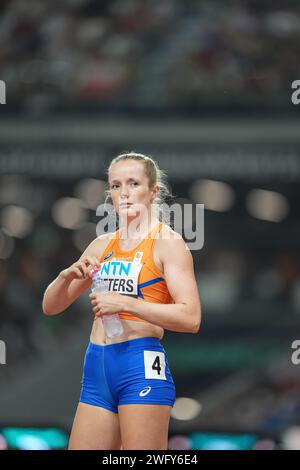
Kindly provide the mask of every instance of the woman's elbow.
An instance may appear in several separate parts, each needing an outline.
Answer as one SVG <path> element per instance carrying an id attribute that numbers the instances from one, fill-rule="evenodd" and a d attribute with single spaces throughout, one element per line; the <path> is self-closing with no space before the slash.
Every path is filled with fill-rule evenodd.
<path id="1" fill-rule="evenodd" d="M 201 309 L 198 314 L 194 320 L 192 324 L 191 333 L 195 334 L 199 332 L 201 323 Z"/>
<path id="2" fill-rule="evenodd" d="M 195 324 L 194 323 L 190 331 L 188 332 L 195 334 L 199 332 L 200 327 L 200 323 L 199 322 Z"/>
<path id="3" fill-rule="evenodd" d="M 47 302 L 47 289 L 44 293 L 42 303 L 42 311 L 44 315 L 49 316 L 53 313 L 49 307 L 49 302 Z"/>
<path id="4" fill-rule="evenodd" d="M 44 296 L 42 303 L 42 311 L 44 315 L 49 315 L 50 313 L 47 308 L 45 300 L 45 298 Z"/>
<path id="5" fill-rule="evenodd" d="M 51 309 L 51 310 L 44 307 L 42 309 L 45 316 L 51 316 L 56 315 L 62 312 L 64 311 L 62 310 L 55 310 Z"/>
<path id="6" fill-rule="evenodd" d="M 59 313 L 61 313 L 62 310 L 59 310 L 51 308 L 49 306 L 45 300 L 45 298 L 42 303 L 42 310 L 44 315 L 49 316 L 55 315 Z"/>
<path id="7" fill-rule="evenodd" d="M 48 307 L 47 309 L 46 303 L 45 305 L 43 301 L 42 308 L 43 314 L 47 316 L 51 316 L 53 313 Z"/>
<path id="8" fill-rule="evenodd" d="M 194 334 L 195 334 L 199 332 L 200 328 L 200 323 L 197 323 L 194 327 L 192 331 L 190 332 Z"/>

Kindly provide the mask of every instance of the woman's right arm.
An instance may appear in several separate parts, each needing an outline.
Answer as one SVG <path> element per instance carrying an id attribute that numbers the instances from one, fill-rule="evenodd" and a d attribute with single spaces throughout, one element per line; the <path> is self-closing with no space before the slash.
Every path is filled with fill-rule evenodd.
<path id="1" fill-rule="evenodd" d="M 42 305 L 43 311 L 44 314 L 49 316 L 59 314 L 68 308 L 92 283 L 89 273 L 94 266 L 100 266 L 100 259 L 103 251 L 108 241 L 109 234 L 104 234 L 91 242 L 79 259 L 73 264 L 59 273 L 57 277 L 47 288 L 44 294 Z"/>

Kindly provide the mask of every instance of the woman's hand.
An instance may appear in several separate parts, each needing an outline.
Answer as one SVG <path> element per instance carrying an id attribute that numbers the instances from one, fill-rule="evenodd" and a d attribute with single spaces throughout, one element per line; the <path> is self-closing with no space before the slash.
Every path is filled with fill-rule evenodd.
<path id="1" fill-rule="evenodd" d="M 89 295 L 91 302 L 93 306 L 94 318 L 95 319 L 99 318 L 104 315 L 111 315 L 119 312 L 124 311 L 124 307 L 127 297 L 118 293 L 114 292 L 106 292 L 100 293 L 94 292 Z"/>
<path id="2" fill-rule="evenodd" d="M 74 279 L 86 279 L 90 278 L 90 273 L 92 269 L 96 267 L 100 267 L 100 261 L 94 256 L 87 256 L 82 259 L 80 259 L 73 264 L 68 268 L 64 270 L 60 273 L 60 276 L 65 279 L 70 281 Z"/>

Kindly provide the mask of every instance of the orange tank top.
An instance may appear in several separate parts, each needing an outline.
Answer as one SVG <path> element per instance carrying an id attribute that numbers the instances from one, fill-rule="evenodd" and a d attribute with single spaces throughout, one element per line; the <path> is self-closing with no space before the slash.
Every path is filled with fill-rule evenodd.
<path id="1" fill-rule="evenodd" d="M 132 296 L 138 299 L 142 299 L 148 302 L 165 304 L 174 302 L 168 290 L 166 282 L 153 261 L 153 248 L 155 240 L 155 236 L 159 233 L 163 225 L 162 223 L 157 223 L 155 227 L 149 232 L 147 238 L 143 239 L 133 250 L 129 251 L 121 250 L 119 246 L 120 230 L 117 231 L 106 247 L 100 259 L 101 267 L 101 278 L 109 280 L 109 291 Z M 127 312 L 118 312 L 121 319 L 131 320 L 149 323 Z"/>

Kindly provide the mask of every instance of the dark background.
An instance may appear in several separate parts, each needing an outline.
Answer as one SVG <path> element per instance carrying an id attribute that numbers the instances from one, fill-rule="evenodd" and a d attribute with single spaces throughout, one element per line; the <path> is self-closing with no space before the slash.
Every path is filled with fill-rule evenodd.
<path id="1" fill-rule="evenodd" d="M 177 388 L 177 400 L 170 423 L 170 446 L 177 448 L 203 448 L 195 433 L 233 433 L 242 438 L 248 433 L 254 436 L 253 441 L 219 442 L 210 445 L 265 448 L 300 448 L 299 366 L 292 363 L 292 342 L 300 337 L 299 209 L 300 151 L 299 106 L 292 102 L 292 83 L 300 78 L 300 5 L 298 1 L 214 0 L 117 1 L 67 0 L 53 1 L 0 1 L 0 79 L 6 83 L 6 105 L 0 105 L 0 339 L 6 343 L 6 364 L 0 365 L 0 427 L 57 427 L 69 432 L 79 396 L 83 356 L 93 321 L 87 293 L 61 315 L 49 318 L 43 315 L 41 305 L 44 290 L 60 271 L 74 262 L 96 234 L 96 207 L 103 202 L 107 167 L 114 156 L 126 150 L 150 154 L 167 174 L 177 203 L 205 204 L 204 248 L 192 251 L 202 304 L 203 320 L 199 333 L 195 335 L 166 332 L 163 341 Z"/>

